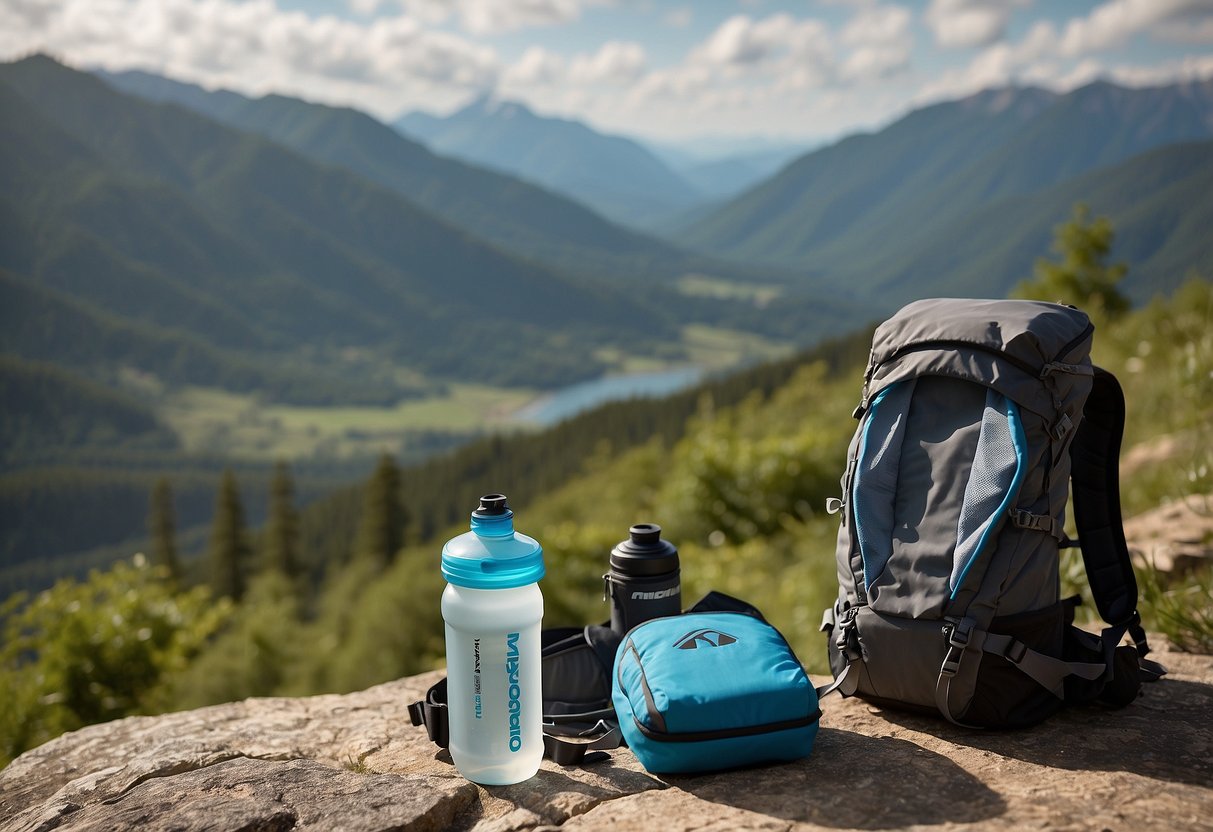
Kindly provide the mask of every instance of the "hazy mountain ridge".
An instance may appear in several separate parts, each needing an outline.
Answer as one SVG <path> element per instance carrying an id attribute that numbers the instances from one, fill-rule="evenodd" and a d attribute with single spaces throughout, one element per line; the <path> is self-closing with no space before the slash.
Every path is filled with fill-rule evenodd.
<path id="1" fill-rule="evenodd" d="M 310 103 L 273 94 L 254 99 L 224 90 L 213 91 L 143 72 L 99 73 L 101 77 L 122 91 L 155 101 L 174 103 L 246 131 L 262 135 L 317 160 L 345 167 L 404 196 L 452 223 L 514 253 L 582 271 L 614 274 L 639 268 L 669 277 L 679 272 L 688 256 L 668 243 L 618 227 L 574 201 L 513 177 L 432 153 L 429 149 L 357 110 Z"/>
<path id="2" fill-rule="evenodd" d="M 902 282 L 911 293 L 931 290 L 895 273 L 889 262 L 926 247 L 926 241 L 960 240 L 975 211 L 988 219 L 999 215 L 991 206 L 1058 187 L 1057 198 L 1089 199 L 1080 187 L 1060 188 L 1091 170 L 1118 165 L 1156 148 L 1213 136 L 1213 81 L 1149 89 L 1127 89 L 1099 82 L 1063 95 L 1030 88 L 995 90 L 917 110 L 876 133 L 856 135 L 802 157 L 769 180 L 746 192 L 676 236 L 681 242 L 727 256 L 788 266 L 811 265 L 862 293 L 873 293 L 891 282 Z M 1149 267 L 1136 270 L 1128 285 L 1140 296 L 1178 281 L 1183 275 L 1154 274 Z M 1026 274 L 973 272 L 972 291 L 996 292 Z M 1068 216 L 1071 205 L 1041 201 L 1037 205 L 1052 225 Z M 1135 212 L 1116 225 L 1126 238 L 1139 233 L 1142 216 Z M 1028 231 L 1009 221 L 998 224 L 1007 237 L 1025 244 Z M 1145 179 L 1124 184 L 1149 199 L 1158 183 Z M 1021 268 L 1022 261 L 1007 261 L 1006 268 Z M 1093 202 L 1095 212 L 1111 210 Z M 964 268 L 959 259 L 951 267 Z"/>
<path id="3" fill-rule="evenodd" d="M 26 226 L 30 249 L 6 256 L 2 266 L 126 316 L 178 328 L 237 347 L 270 348 L 295 344 L 381 344 L 413 366 L 443 373 L 458 365 L 476 375 L 501 379 L 502 365 L 528 355 L 532 379 L 584 377 L 598 366 L 590 354 L 596 333 L 632 333 L 637 340 L 670 334 L 665 322 L 619 292 L 571 282 L 534 263 L 515 259 L 428 214 L 395 193 L 338 168 L 321 166 L 280 146 L 171 105 L 157 105 L 120 94 L 97 79 L 40 57 L 0 68 L 0 80 L 21 93 L 4 97 L 6 128 L 22 148 L 48 142 L 84 146 L 70 157 L 71 171 L 60 171 L 55 153 L 30 159 L 7 156 L 3 181 L 14 183 L 13 197 L 24 194 L 22 209 L 10 205 L 10 214 Z M 552 344 L 574 327 L 580 338 L 555 351 Z M 46 245 L 47 236 L 70 235 L 73 245 Z M 466 336 L 452 343 L 447 333 L 462 326 Z M 495 354 L 484 350 L 499 339 L 506 345 Z M 181 298 L 170 305 L 160 302 L 173 291 Z M 230 319 L 230 333 L 210 325 Z M 74 246 L 88 256 L 67 257 Z"/>
<path id="4" fill-rule="evenodd" d="M 922 236 L 911 247 L 883 253 L 884 259 L 872 268 L 886 278 L 874 290 L 888 297 L 971 295 L 975 275 L 984 276 L 990 296 L 1002 296 L 1031 271 L 1036 260 L 1048 249 L 1057 223 L 1073 203 L 1088 202 L 1110 217 L 1117 232 L 1114 256 L 1130 264 L 1130 277 L 1136 277 L 1137 296 L 1170 292 L 1194 271 L 1213 274 L 1213 249 L 1207 232 L 1213 225 L 1213 140 L 1164 146 L 1031 193 L 1004 198 Z"/>
<path id="5" fill-rule="evenodd" d="M 806 273 L 735 262 L 678 248 L 668 242 L 617 226 L 577 202 L 511 176 L 440 156 L 359 111 L 274 95 L 252 99 L 227 91 L 213 91 L 138 71 L 114 74 L 98 73 L 107 83 L 146 100 L 179 104 L 203 115 L 286 146 L 316 162 L 341 167 L 393 191 L 413 203 L 505 251 L 573 279 L 627 291 L 631 298 L 643 297 L 645 307 L 676 323 L 696 322 L 803 340 L 806 329 L 822 327 L 836 333 L 862 318 L 835 299 L 823 308 Z M 778 283 L 801 295 L 757 318 L 751 308 L 711 297 L 689 297 L 678 291 L 673 281 L 687 274 L 708 274 L 732 281 Z"/>
<path id="6" fill-rule="evenodd" d="M 585 203 L 617 222 L 644 228 L 654 221 L 685 211 L 704 199 L 705 195 L 641 144 L 625 137 L 602 133 L 578 121 L 538 115 L 521 103 L 482 96 L 445 118 L 418 111 L 403 116 L 392 124 L 404 134 L 418 139 L 436 151 L 518 176 Z"/>

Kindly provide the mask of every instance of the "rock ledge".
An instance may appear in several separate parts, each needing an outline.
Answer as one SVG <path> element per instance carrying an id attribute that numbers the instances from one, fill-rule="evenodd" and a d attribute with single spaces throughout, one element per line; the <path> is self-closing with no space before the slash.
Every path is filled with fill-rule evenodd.
<path id="1" fill-rule="evenodd" d="M 583 768 L 561 768 L 546 761 L 537 778 L 517 786 L 485 788 L 466 782 L 408 719 L 406 709 L 438 676 L 426 673 L 356 693 L 296 699 L 256 699 L 156 717 L 134 717 L 73 732 L 22 755 L 0 773 L 0 830 L 289 830 L 473 830 L 491 832 L 556 828 L 574 830 L 827 829 L 959 828 L 1139 829 L 1163 826 L 1213 830 L 1213 658 L 1162 651 L 1158 657 L 1172 672 L 1125 710 L 1073 709 L 1030 731 L 970 732 L 935 719 L 879 710 L 857 700 L 827 699 L 816 749 L 807 761 L 719 774 L 659 777 L 646 773 L 626 748 L 612 753 L 610 761 Z"/>

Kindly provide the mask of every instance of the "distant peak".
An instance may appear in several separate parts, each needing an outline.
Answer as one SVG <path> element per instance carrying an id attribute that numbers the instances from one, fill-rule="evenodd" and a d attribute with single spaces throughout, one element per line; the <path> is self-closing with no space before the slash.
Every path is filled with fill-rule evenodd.
<path id="1" fill-rule="evenodd" d="M 959 103 L 968 108 L 981 110 L 992 115 L 1012 110 L 1037 110 L 1057 98 L 1058 94 L 1042 88 L 1010 86 L 986 89 L 962 99 Z"/>
<path id="2" fill-rule="evenodd" d="M 529 117 L 532 113 L 527 106 L 519 102 L 503 99 L 492 91 L 483 93 L 462 109 L 457 115 L 478 115 L 487 117 L 504 118 Z"/>

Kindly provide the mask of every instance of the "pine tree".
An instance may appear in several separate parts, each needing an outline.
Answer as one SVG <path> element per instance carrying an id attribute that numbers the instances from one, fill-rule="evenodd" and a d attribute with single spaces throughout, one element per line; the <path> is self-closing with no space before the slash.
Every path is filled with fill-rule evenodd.
<path id="1" fill-rule="evenodd" d="M 1091 220 L 1089 207 L 1082 203 L 1075 205 L 1071 220 L 1056 227 L 1053 249 L 1062 258 L 1058 261 L 1038 260 L 1035 269 L 1035 278 L 1017 285 L 1013 294 L 1018 297 L 1067 303 L 1110 320 L 1118 318 L 1130 310 L 1130 302 L 1118 287 L 1128 269 L 1124 263 L 1107 264 L 1115 233 L 1110 221 L 1104 216 Z"/>
<path id="2" fill-rule="evenodd" d="M 212 586 L 217 597 L 228 597 L 239 602 L 244 592 L 244 570 L 248 554 L 244 513 L 235 476 L 230 469 L 225 469 L 220 484 L 211 534 L 209 556 Z"/>
<path id="3" fill-rule="evenodd" d="M 392 456 L 385 453 L 380 458 L 376 468 L 366 486 L 358 533 L 354 550 L 356 558 L 364 558 L 381 567 L 387 567 L 403 544 L 406 518 L 401 496 L 401 479 L 400 472 Z"/>
<path id="4" fill-rule="evenodd" d="M 172 490 L 167 478 L 161 477 L 155 484 L 151 493 L 149 509 L 148 530 L 151 541 L 151 555 L 152 563 L 167 570 L 170 580 L 175 584 L 180 582 L 181 572 L 176 543 L 176 522 Z"/>
<path id="5" fill-rule="evenodd" d="M 298 513 L 294 504 L 294 487 L 290 467 L 286 462 L 280 461 L 276 464 L 271 485 L 269 515 L 264 539 L 263 564 L 266 571 L 273 570 L 293 581 L 298 575 L 298 554 L 299 526 Z"/>

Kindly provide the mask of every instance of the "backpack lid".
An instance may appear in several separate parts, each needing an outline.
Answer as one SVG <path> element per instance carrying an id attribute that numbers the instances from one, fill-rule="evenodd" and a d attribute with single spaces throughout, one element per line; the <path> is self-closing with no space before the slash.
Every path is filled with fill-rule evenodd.
<path id="1" fill-rule="evenodd" d="M 968 344 L 983 350 L 1000 352 L 1010 359 L 1039 370 L 1051 362 L 1065 362 L 1085 342 L 1087 351 L 1093 329 L 1087 315 L 1079 310 L 1062 304 L 1023 300 L 988 300 L 941 298 L 915 301 L 907 305 L 878 327 L 874 335 L 871 365 L 876 366 L 913 347 L 935 343 Z"/>
<path id="2" fill-rule="evenodd" d="M 1090 383 L 1089 350 L 1094 329 L 1085 313 L 1063 304 L 1015 300 L 929 299 L 910 303 L 876 329 L 860 407 L 865 410 L 878 392 L 895 382 L 914 377 L 934 375 L 965 379 L 991 387 L 1052 423 L 1066 417 L 1075 422 Z"/>

